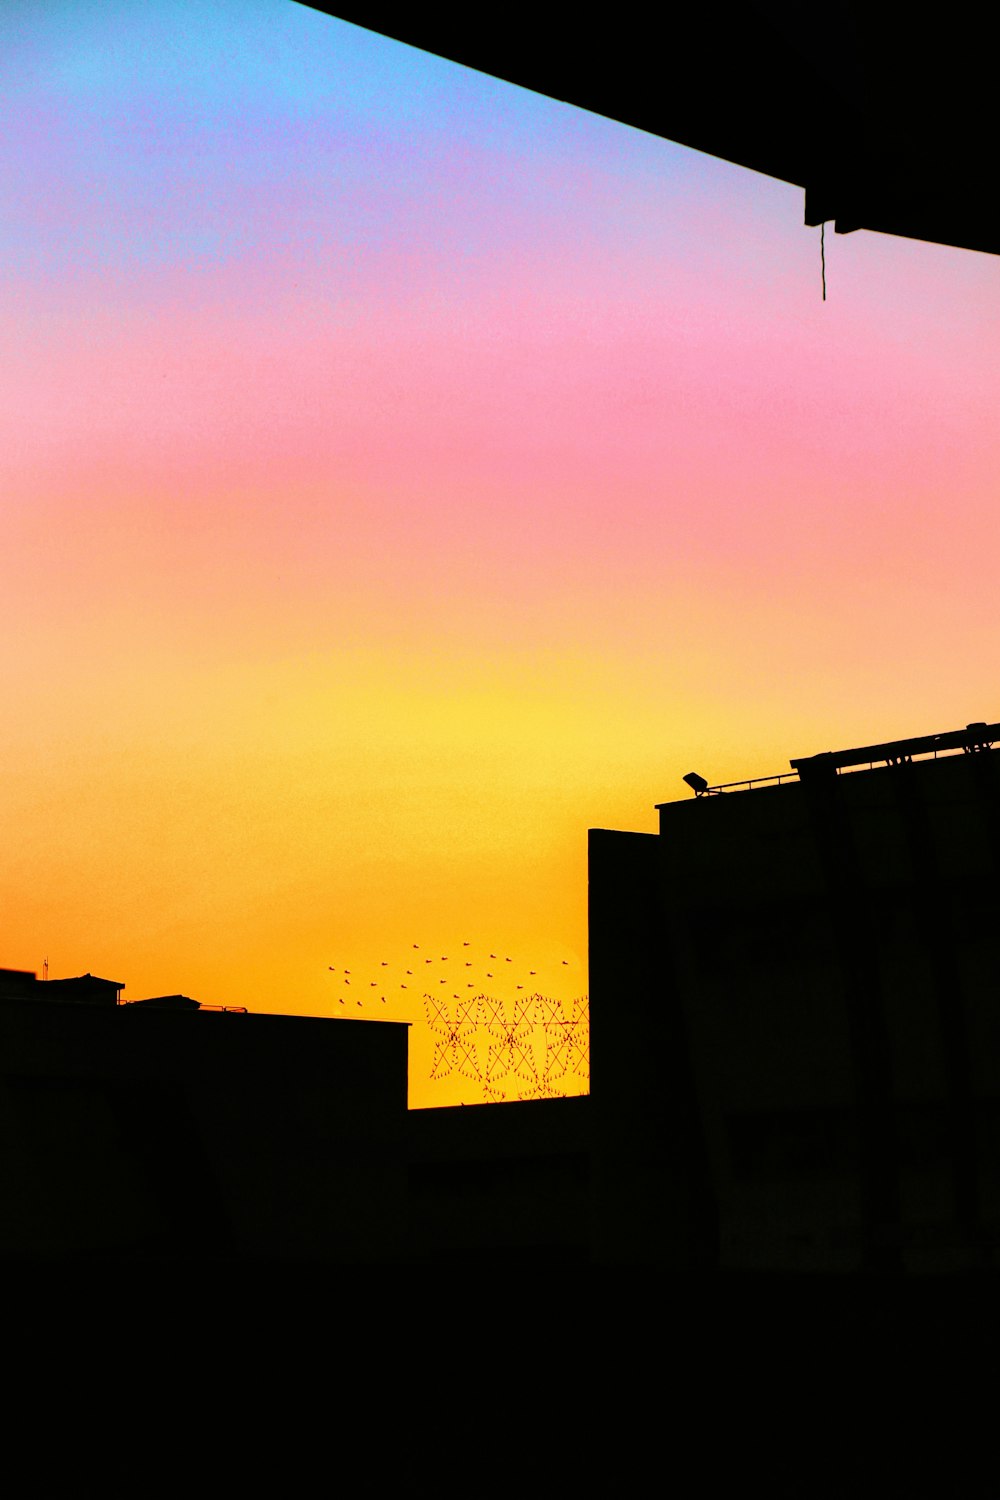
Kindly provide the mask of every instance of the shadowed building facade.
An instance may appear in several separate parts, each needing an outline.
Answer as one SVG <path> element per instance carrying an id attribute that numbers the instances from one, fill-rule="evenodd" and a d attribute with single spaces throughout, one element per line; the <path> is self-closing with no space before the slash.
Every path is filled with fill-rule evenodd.
<path id="1" fill-rule="evenodd" d="M 590 831 L 590 947 L 596 1204 L 598 1255 L 721 1269 L 939 1271 L 988 1268 L 1000 1228 L 1000 931 L 998 925 L 1000 822 L 999 726 L 981 724 L 957 732 L 796 760 L 784 777 L 722 788 L 703 788 L 693 799 L 659 805 L 659 835 Z"/>
<path id="2" fill-rule="evenodd" d="M 435 1262 L 522 1264 L 548 1254 L 574 1264 L 589 1259 L 589 1098 L 419 1111 L 407 1111 L 407 1024 L 227 1012 L 179 994 L 121 1003 L 122 984 L 92 976 L 40 983 L 30 971 L 0 971 L 0 1260 L 184 1263 L 220 1266 L 257 1263 L 384 1264 Z"/>
<path id="3" fill-rule="evenodd" d="M 179 995 L 120 1005 L 120 984 L 91 977 L 38 983 L 34 975 L 0 970 L 0 1256 L 10 1260 L 148 1259 L 197 1263 L 313 1260 L 357 1262 L 398 1260 L 404 1243 L 407 1027 L 273 1015 L 228 1014 Z"/>
<path id="4" fill-rule="evenodd" d="M 122 983 L 91 976 L 39 983 L 33 973 L 0 970 L 0 1256 L 9 1260 L 90 1259 L 211 1262 L 442 1263 L 648 1265 L 671 1271 L 950 1272 L 991 1268 L 1000 1227 L 1000 932 L 995 918 L 1000 898 L 1000 725 L 975 725 L 959 732 L 798 760 L 783 777 L 715 789 L 693 774 L 694 798 L 659 805 L 660 833 L 589 831 L 591 1096 L 408 1112 L 405 1024 L 225 1012 L 177 994 L 121 1004 Z"/>

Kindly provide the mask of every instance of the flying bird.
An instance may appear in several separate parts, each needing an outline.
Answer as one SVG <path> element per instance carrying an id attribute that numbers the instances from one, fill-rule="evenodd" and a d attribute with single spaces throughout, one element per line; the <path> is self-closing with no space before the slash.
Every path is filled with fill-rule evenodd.
<path id="1" fill-rule="evenodd" d="M 381 961 L 381 966 L 386 967 L 384 966 L 388 966 L 388 961 Z"/>
<path id="2" fill-rule="evenodd" d="M 472 965 L 471 961 L 466 961 L 465 964 L 466 967 L 471 967 Z"/>
<path id="3" fill-rule="evenodd" d="M 508 956 L 505 960 L 505 961 L 510 962 L 513 960 L 509 957 Z"/>
<path id="4" fill-rule="evenodd" d="M 568 962 L 567 960 L 563 960 L 562 962 L 563 964 L 568 966 Z"/>
<path id="5" fill-rule="evenodd" d="M 536 973 L 536 971 L 529 971 L 530 975 L 534 976 Z"/>
<path id="6" fill-rule="evenodd" d="M 406 972 L 408 975 L 412 975 L 412 971 L 408 970 L 406 970 Z"/>
<path id="7" fill-rule="evenodd" d="M 375 981 L 371 981 L 373 982 L 370 982 L 370 987 L 377 987 L 377 983 Z"/>
<path id="8" fill-rule="evenodd" d="M 344 1005 L 345 1003 L 344 999 L 342 997 L 338 997 L 340 1005 Z"/>
<path id="9" fill-rule="evenodd" d="M 496 959 L 497 955 L 491 953 L 489 956 L 492 959 Z"/>
<path id="10" fill-rule="evenodd" d="M 414 944 L 412 945 L 414 949 L 418 949 L 420 945 Z"/>
<path id="11" fill-rule="evenodd" d="M 492 973 L 490 972 L 488 972 L 486 977 L 494 977 Z"/>
<path id="12" fill-rule="evenodd" d="M 328 966 L 330 972 L 335 972 L 335 968 L 332 966 Z"/>
<path id="13" fill-rule="evenodd" d="M 467 941 L 463 941 L 463 946 L 468 946 L 471 944 Z"/>

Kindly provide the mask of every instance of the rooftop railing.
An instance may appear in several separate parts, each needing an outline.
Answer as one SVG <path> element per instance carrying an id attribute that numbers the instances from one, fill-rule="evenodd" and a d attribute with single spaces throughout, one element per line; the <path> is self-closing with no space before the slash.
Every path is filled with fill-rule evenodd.
<path id="1" fill-rule="evenodd" d="M 1000 725 L 983 723 L 968 724 L 964 730 L 864 747 L 860 749 L 826 753 L 792 760 L 790 772 L 709 786 L 695 795 L 706 796 L 801 780 L 802 770 L 808 775 L 823 772 L 839 775 L 872 770 L 877 766 L 890 766 L 991 750 L 1000 738 Z"/>

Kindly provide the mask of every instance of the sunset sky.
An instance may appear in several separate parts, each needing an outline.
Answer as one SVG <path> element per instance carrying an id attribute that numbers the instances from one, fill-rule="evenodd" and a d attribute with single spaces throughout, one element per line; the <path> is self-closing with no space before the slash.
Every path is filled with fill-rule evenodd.
<path id="1" fill-rule="evenodd" d="M 481 1098 L 474 1084 L 430 1081 L 431 1046 L 410 955 L 473 964 L 475 981 L 512 1007 L 521 984 L 567 1002 L 587 994 L 587 828 L 656 829 L 655 802 L 689 795 L 680 778 L 693 768 L 715 783 L 786 770 L 790 757 L 1000 719 L 997 490 L 1000 471 L 1000 259 L 866 232 L 826 238 L 828 301 L 821 300 L 819 229 L 804 229 L 802 191 L 470 71 L 282 0 L 4 0 L 0 23 L 5 128 L 0 143 L 0 562 L 4 861 L 0 865 L 0 966 L 121 979 L 127 998 L 181 991 L 209 1003 L 315 1015 L 344 1014 L 349 968 L 353 1014 L 412 1021 L 411 1103 Z"/>

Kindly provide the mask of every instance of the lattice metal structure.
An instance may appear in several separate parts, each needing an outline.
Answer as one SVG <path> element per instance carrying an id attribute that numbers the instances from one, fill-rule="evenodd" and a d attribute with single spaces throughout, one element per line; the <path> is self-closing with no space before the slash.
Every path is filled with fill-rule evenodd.
<path id="1" fill-rule="evenodd" d="M 459 1000 L 457 1004 L 425 993 L 424 1004 L 428 1025 L 435 1036 L 435 1046 L 430 1076 L 432 1080 L 441 1079 L 455 1072 L 473 1081 L 484 1082 L 484 1074 L 479 1062 L 477 1043 L 479 1024 L 478 1002 L 474 999 Z"/>
<path id="2" fill-rule="evenodd" d="M 481 1085 L 485 1103 L 566 1095 L 570 1081 L 589 1082 L 589 997 L 583 996 L 566 1002 L 538 993 L 508 1001 L 483 994 L 467 999 L 446 1000 L 425 992 L 424 999 L 425 1018 L 435 1040 L 430 1079 L 435 1082 L 456 1073 Z"/>

